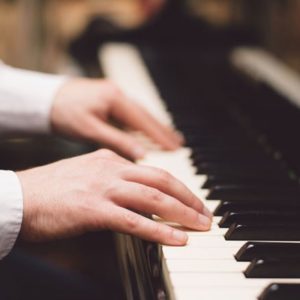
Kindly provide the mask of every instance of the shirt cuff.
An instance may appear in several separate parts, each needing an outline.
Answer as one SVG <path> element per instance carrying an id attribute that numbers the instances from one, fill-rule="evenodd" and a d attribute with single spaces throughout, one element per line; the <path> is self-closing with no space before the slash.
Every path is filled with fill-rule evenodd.
<path id="1" fill-rule="evenodd" d="M 50 113 L 53 101 L 59 89 L 67 79 L 67 77 L 58 75 L 53 75 L 30 71 L 27 71 L 10 67 L 0 62 L 0 132 L 5 133 L 49 133 L 51 129 L 50 118 Z"/>
<path id="2" fill-rule="evenodd" d="M 0 260 L 9 253 L 13 247 L 20 231 L 23 215 L 23 197 L 21 185 L 19 180 L 17 176 L 14 172 L 10 171 L 0 171 Z"/>

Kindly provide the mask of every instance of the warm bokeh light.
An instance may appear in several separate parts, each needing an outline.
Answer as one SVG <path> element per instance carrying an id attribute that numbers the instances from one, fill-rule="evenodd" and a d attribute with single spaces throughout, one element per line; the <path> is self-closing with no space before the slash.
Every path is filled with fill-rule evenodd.
<path id="1" fill-rule="evenodd" d="M 93 17 L 101 16 L 126 28 L 136 27 L 158 12 L 168 0 L 47 0 L 43 1 L 33 0 L 1 0 L 0 5 L 0 58 L 15 66 L 53 71 L 59 70 L 66 60 L 66 51 L 68 43 L 81 33 Z M 251 26 L 268 28 L 268 32 L 261 31 L 268 46 L 290 64 L 300 69 L 299 51 L 300 47 L 300 24 L 299 20 L 300 8 L 299 0 L 275 1 L 251 1 L 251 6 L 256 7 L 258 12 L 264 10 L 264 20 L 259 19 L 259 13 L 255 18 L 251 18 L 252 12 L 248 10 L 250 2 L 246 0 L 183 0 L 194 14 L 217 26 L 223 26 L 240 22 L 246 22 L 251 19 Z"/>

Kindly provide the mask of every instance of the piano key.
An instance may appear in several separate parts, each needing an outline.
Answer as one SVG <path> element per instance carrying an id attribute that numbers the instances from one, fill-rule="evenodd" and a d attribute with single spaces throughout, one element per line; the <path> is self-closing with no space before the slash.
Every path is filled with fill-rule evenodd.
<path id="1" fill-rule="evenodd" d="M 237 287 L 233 288 L 233 287 L 228 288 L 223 286 L 222 290 L 218 290 L 210 288 L 203 288 L 205 287 L 197 288 L 178 288 L 174 287 L 174 294 L 177 300 L 199 300 L 204 299 L 217 300 L 221 299 L 240 300 L 240 299 L 247 300 L 254 300 L 257 296 L 257 291 L 250 287 L 237 288 Z"/>
<path id="2" fill-rule="evenodd" d="M 259 153 L 244 152 L 228 151 L 229 152 L 221 151 L 211 151 L 207 152 L 203 151 L 197 151 L 193 150 L 193 152 L 191 155 L 192 160 L 195 164 L 200 163 L 205 161 L 214 162 L 233 161 L 235 161 L 244 162 L 248 160 L 253 161 L 273 161 L 270 157 L 260 151 Z"/>
<path id="3" fill-rule="evenodd" d="M 228 273 L 237 272 L 243 272 L 247 268 L 250 263 L 246 262 L 236 262 L 234 263 L 230 260 L 219 260 L 217 264 L 216 261 L 212 259 L 188 259 L 190 258 L 182 259 L 170 259 L 166 258 L 166 265 L 169 272 L 178 273 L 182 272 L 185 273 L 189 272 L 190 273 L 207 273 L 224 272 L 222 273 L 230 272 Z"/>
<path id="4" fill-rule="evenodd" d="M 205 199 L 205 204 L 208 209 L 212 212 L 216 211 L 216 210 L 220 205 L 221 201 L 216 200 L 212 201 L 214 200 L 206 201 Z M 204 200 L 203 198 L 202 200 Z"/>
<path id="5" fill-rule="evenodd" d="M 199 235 L 197 236 L 189 236 L 189 238 L 188 243 L 186 247 L 190 247 L 211 248 L 229 248 L 240 249 L 245 244 L 244 241 L 226 241 L 224 237 L 225 236 L 215 236 L 207 237 Z"/>
<path id="6" fill-rule="evenodd" d="M 295 241 L 300 240 L 300 226 L 297 224 L 292 224 L 284 225 L 280 224 L 272 225 L 263 224 L 255 225 L 247 225 L 235 223 L 231 225 L 231 226 L 225 235 L 226 240 L 249 240 L 282 241 Z"/>
<path id="7" fill-rule="evenodd" d="M 294 260 L 281 260 L 259 259 L 254 259 L 247 268 L 244 273 L 247 278 L 300 278 L 300 261 Z"/>
<path id="8" fill-rule="evenodd" d="M 298 202 L 291 202 L 291 203 L 279 201 L 280 202 L 272 202 L 272 203 L 269 201 L 265 202 L 261 201 L 256 202 L 226 201 L 219 201 L 219 203 L 217 207 L 213 213 L 217 216 L 221 216 L 225 214 L 225 213 L 229 211 L 233 211 L 237 212 L 239 211 L 243 212 L 252 211 L 269 211 L 271 207 L 273 211 L 274 210 L 276 211 L 294 212 L 299 212 L 300 214 L 300 201 Z"/>
<path id="9" fill-rule="evenodd" d="M 208 176 L 207 179 L 202 186 L 202 188 L 210 189 L 216 186 L 225 185 L 236 185 L 251 186 L 267 187 L 278 186 L 282 187 L 284 186 L 286 187 L 297 186 L 298 184 L 287 177 L 285 180 L 281 179 L 273 179 L 269 177 L 267 178 L 259 178 L 258 176 L 255 178 L 242 178 L 238 177 L 232 178 L 220 178 L 216 176 Z"/>
<path id="10" fill-rule="evenodd" d="M 239 261 L 250 261 L 254 259 L 264 258 L 275 259 L 280 259 L 287 258 L 300 260 L 300 242 L 294 243 L 281 243 L 259 242 L 248 242 L 236 253 L 235 258 Z"/>
<path id="11" fill-rule="evenodd" d="M 234 175 L 246 172 L 252 174 L 262 173 L 267 175 L 268 173 L 275 172 L 280 172 L 283 170 L 280 170 L 279 166 L 275 165 L 261 165 L 247 164 L 241 165 L 243 164 L 218 163 L 208 162 L 204 162 L 196 165 L 198 173 L 200 174 L 204 174 L 208 175 L 212 174 L 225 174 L 230 176 L 232 174 Z"/>
<path id="12" fill-rule="evenodd" d="M 219 288 L 228 287 L 248 287 L 257 288 L 258 292 L 263 290 L 267 285 L 273 283 L 275 278 L 262 278 L 264 279 L 256 278 L 246 278 L 243 273 L 236 272 L 238 273 L 206 273 L 208 274 L 200 273 L 170 273 L 169 276 L 171 280 L 173 285 L 179 288 L 191 288 L 196 287 L 200 288 L 205 287 L 211 287 L 215 289 Z M 300 284 L 300 279 L 277 278 L 275 282 L 282 283 L 295 283 Z"/>
<path id="13" fill-rule="evenodd" d="M 121 89 L 134 100 L 138 102 L 147 109 L 163 123 L 168 125 L 172 123 L 170 115 L 166 111 L 165 105 L 160 99 L 159 94 L 151 80 L 148 71 L 144 65 L 139 62 L 143 60 L 138 50 L 129 45 L 123 44 L 116 47 L 112 44 L 104 46 L 101 50 L 101 53 L 99 57 L 104 73 L 118 84 Z M 125 76 L 119 70 L 131 69 L 134 64 L 135 67 L 134 72 L 131 72 Z"/>
<path id="14" fill-rule="evenodd" d="M 271 211 L 260 212 L 262 211 L 246 212 L 233 212 L 235 211 L 226 212 L 223 217 L 219 223 L 220 228 L 229 228 L 232 224 L 237 223 L 247 224 L 251 225 L 251 224 L 255 225 L 257 223 L 261 224 L 264 223 L 268 225 L 275 224 L 279 222 L 284 224 L 295 223 L 300 223 L 299 213 L 295 212 L 288 211 L 288 212 L 283 211 L 279 211 L 269 210 Z"/>
<path id="15" fill-rule="evenodd" d="M 273 283 L 269 285 L 268 285 L 257 299 L 262 300 L 297 300 L 299 299 L 300 291 L 300 284 L 287 284 L 277 283 Z"/>
<path id="16" fill-rule="evenodd" d="M 207 199 L 218 199 L 227 200 L 254 201 L 252 200 L 261 201 L 279 201 L 283 200 L 283 197 L 287 201 L 299 201 L 300 191 L 298 187 L 292 188 L 294 187 L 248 187 L 235 185 L 229 186 L 223 185 L 221 186 L 216 186 L 210 190 Z"/>
<path id="17" fill-rule="evenodd" d="M 182 259 L 187 258 L 193 260 L 193 259 L 204 260 L 210 259 L 221 260 L 227 260 L 225 259 L 231 260 L 229 259 L 234 260 L 234 255 L 238 248 L 232 247 L 234 248 L 229 248 L 223 249 L 221 252 L 219 247 L 215 248 L 211 248 L 207 247 L 207 248 L 184 247 L 177 248 L 175 247 L 164 246 L 162 250 L 163 250 L 163 254 L 166 259 Z"/>
<path id="18" fill-rule="evenodd" d="M 223 181 L 227 180 L 232 181 L 235 185 L 235 180 L 238 180 L 237 183 L 241 180 L 256 180 L 262 181 L 266 180 L 279 181 L 291 181 L 291 180 L 288 175 L 288 173 L 284 171 L 284 172 L 275 173 L 271 173 L 266 176 L 262 173 L 258 173 L 254 174 L 250 173 L 232 174 L 226 174 L 226 176 L 225 176 L 221 174 L 206 174 L 207 178 L 216 178 L 219 180 L 223 180 Z"/>
<path id="19" fill-rule="evenodd" d="M 183 231 L 187 233 L 190 238 L 190 236 L 194 236 L 196 237 L 200 235 L 200 236 L 207 237 L 224 236 L 225 234 L 228 230 L 225 228 L 218 228 L 220 227 L 216 225 L 218 224 L 212 224 L 211 230 L 207 231 L 200 231 L 192 230 L 188 228 L 183 227 L 180 225 L 176 223 L 163 220 L 160 221 L 164 223 L 167 225 L 171 226 L 175 228 Z"/>

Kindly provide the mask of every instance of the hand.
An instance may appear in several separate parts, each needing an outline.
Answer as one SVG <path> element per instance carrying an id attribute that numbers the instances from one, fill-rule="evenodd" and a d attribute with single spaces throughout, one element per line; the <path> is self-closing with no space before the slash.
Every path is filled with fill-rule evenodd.
<path id="1" fill-rule="evenodd" d="M 56 97 L 53 104 L 51 115 L 52 128 L 57 132 L 71 136 L 88 139 L 102 143 L 114 149 L 131 158 L 135 159 L 143 157 L 145 153 L 145 149 L 141 146 L 135 138 L 124 132 L 109 124 L 110 119 L 114 119 L 131 128 L 143 132 L 167 150 L 173 150 L 180 146 L 182 142 L 182 138 L 173 130 L 162 125 L 144 109 L 134 102 L 130 101 L 114 84 L 109 81 L 105 80 L 73 79 L 63 85 Z"/>
<path id="2" fill-rule="evenodd" d="M 158 169 L 136 165 L 122 158 L 109 150 L 100 150 L 93 153 L 61 161 L 45 166 L 23 171 L 17 173 L 22 185 L 24 200 L 24 216 L 21 231 L 21 237 L 26 240 L 37 241 L 73 236 L 89 231 L 97 231 L 103 229 L 109 229 L 135 235 L 144 239 L 170 245 L 184 245 L 187 241 L 187 235 L 181 231 L 144 217 L 134 212 L 139 212 L 157 215 L 167 220 L 174 221 L 193 229 L 200 230 L 209 230 L 211 221 L 211 215 L 203 205 L 201 201 L 181 183 L 169 174 Z"/>

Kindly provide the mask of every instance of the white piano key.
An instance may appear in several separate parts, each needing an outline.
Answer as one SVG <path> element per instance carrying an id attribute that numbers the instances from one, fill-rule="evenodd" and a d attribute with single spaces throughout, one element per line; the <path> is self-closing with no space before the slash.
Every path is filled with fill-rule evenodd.
<path id="1" fill-rule="evenodd" d="M 201 232 L 197 231 L 192 231 L 188 229 L 183 228 L 183 230 L 187 232 L 189 236 L 200 236 L 198 235 L 205 236 L 224 236 L 224 235 L 228 230 L 229 229 L 225 228 L 214 227 L 214 223 L 210 231 Z"/>
<path id="2" fill-rule="evenodd" d="M 197 288 L 208 287 L 220 288 L 225 287 L 254 287 L 262 289 L 272 282 L 276 281 L 276 283 L 296 283 L 300 284 L 300 279 L 284 279 L 280 278 L 252 279 L 247 278 L 241 273 L 168 273 L 171 280 L 173 287 L 182 288 L 192 288 L 199 287 Z"/>
<path id="3" fill-rule="evenodd" d="M 212 212 L 214 212 L 219 205 L 221 201 L 215 200 L 213 201 L 205 201 L 205 204 L 208 209 Z"/>
<path id="4" fill-rule="evenodd" d="M 216 236 L 208 237 L 199 235 L 197 236 L 189 236 L 188 244 L 187 244 L 186 248 L 190 248 L 190 247 L 194 248 L 198 247 L 199 248 L 208 248 L 206 247 L 215 248 L 234 248 L 234 250 L 239 249 L 245 244 L 245 241 L 226 241 L 224 237 L 222 236 Z"/>
<path id="5" fill-rule="evenodd" d="M 140 63 L 142 59 L 137 49 L 127 44 L 115 44 L 111 43 L 104 46 L 99 52 L 99 57 L 103 70 L 107 77 L 113 80 L 131 98 L 147 108 L 157 119 L 166 124 L 172 124 L 169 114 L 166 111 L 165 106 L 160 99 L 160 96 L 153 84 L 150 78 L 149 73 L 144 65 Z M 124 76 L 124 70 L 130 70 L 130 72 L 126 72 L 126 76 Z"/>
<path id="6" fill-rule="evenodd" d="M 212 273 L 221 272 L 225 273 L 230 272 L 230 273 L 235 272 L 242 272 L 246 270 L 250 263 L 248 262 L 239 262 L 228 260 L 218 260 L 218 261 L 210 259 L 202 260 L 204 259 L 189 259 L 188 257 L 184 259 L 166 259 L 166 265 L 169 271 L 173 273 Z"/>
<path id="7" fill-rule="evenodd" d="M 224 234 L 229 230 L 226 228 L 220 228 L 215 224 L 213 223 L 210 231 L 199 231 L 188 229 L 190 228 L 183 227 L 180 225 L 176 223 L 168 221 L 166 221 L 162 219 L 158 219 L 159 222 L 163 222 L 168 225 L 171 226 L 172 226 L 185 232 L 189 235 L 187 236 L 208 236 L 206 237 L 215 236 L 224 236 Z"/>
<path id="8" fill-rule="evenodd" d="M 207 299 L 214 300 L 214 299 L 218 300 L 222 299 L 239 300 L 243 299 L 244 300 L 251 300 L 255 299 L 259 294 L 256 289 L 254 289 L 251 287 L 238 288 L 238 287 L 231 288 L 224 287 L 220 290 L 210 288 L 205 288 L 175 288 L 174 291 L 177 300 L 200 300 Z"/>
<path id="9" fill-rule="evenodd" d="M 186 247 L 181 247 L 163 246 L 162 250 L 165 259 L 186 259 L 211 260 L 234 260 L 234 250 L 231 248 L 225 248 L 221 250 L 220 247 L 214 248 L 208 247 L 204 248 Z"/>
<path id="10" fill-rule="evenodd" d="M 221 221 L 222 217 L 221 216 L 217 216 L 213 218 L 213 224 L 217 224 Z"/>

